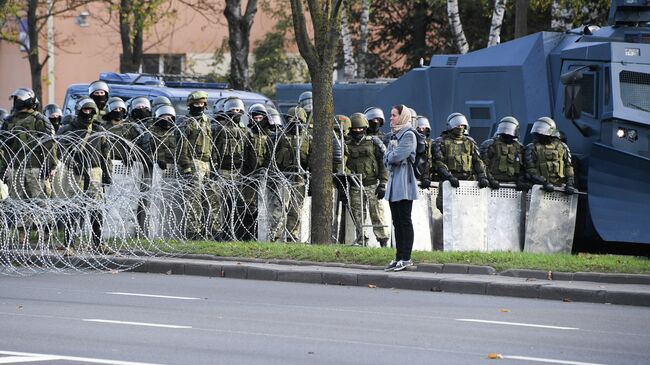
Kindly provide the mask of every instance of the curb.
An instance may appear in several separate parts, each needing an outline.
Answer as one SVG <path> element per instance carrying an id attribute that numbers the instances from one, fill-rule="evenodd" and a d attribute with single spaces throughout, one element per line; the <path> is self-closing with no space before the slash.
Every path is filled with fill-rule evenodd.
<path id="1" fill-rule="evenodd" d="M 562 276 L 565 280 L 542 280 L 540 273 L 548 274 L 541 271 L 527 270 L 508 270 L 508 275 L 495 275 L 491 267 L 452 264 L 444 265 L 421 264 L 423 267 L 405 272 L 386 273 L 373 266 L 336 264 L 332 265 L 318 265 L 302 262 L 294 264 L 288 260 L 280 260 L 272 262 L 266 260 L 242 261 L 231 258 L 225 259 L 188 258 L 186 254 L 184 258 L 113 258 L 113 263 L 132 267 L 129 272 L 161 273 L 171 275 L 187 275 L 316 284 L 386 288 L 498 296 L 544 299 L 583 302 L 616 304 L 640 306 L 650 306 L 650 287 L 645 284 L 622 282 L 628 275 L 609 274 L 578 273 Z M 593 278 L 599 280 L 614 280 L 607 285 L 585 280 Z M 637 280 L 645 283 L 645 275 L 640 275 L 642 280 Z M 531 276 L 540 276 L 539 280 Z M 638 275 L 631 275 L 633 280 Z M 575 281 L 568 281 L 571 276 Z"/>

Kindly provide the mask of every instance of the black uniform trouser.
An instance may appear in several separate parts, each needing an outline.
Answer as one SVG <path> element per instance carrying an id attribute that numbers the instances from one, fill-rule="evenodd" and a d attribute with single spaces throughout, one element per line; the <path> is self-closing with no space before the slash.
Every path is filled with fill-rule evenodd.
<path id="1" fill-rule="evenodd" d="M 410 260 L 414 238 L 414 231 L 411 216 L 413 201 L 411 200 L 401 200 L 394 202 L 390 202 L 390 207 L 394 229 L 394 234 L 397 252 L 396 253 L 396 261 L 403 260 Z"/>

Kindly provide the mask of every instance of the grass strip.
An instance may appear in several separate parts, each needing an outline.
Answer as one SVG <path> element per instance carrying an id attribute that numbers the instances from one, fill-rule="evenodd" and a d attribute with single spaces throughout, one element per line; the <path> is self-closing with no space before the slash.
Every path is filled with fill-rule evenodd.
<path id="1" fill-rule="evenodd" d="M 617 273 L 650 274 L 650 259 L 643 257 L 597 254 L 550 254 L 515 252 L 435 252 L 413 251 L 412 258 L 415 263 L 484 265 L 492 267 L 499 272 L 509 269 L 527 269 L 562 272 L 594 272 Z M 318 262 L 345 263 L 371 265 L 384 265 L 394 258 L 395 250 L 388 248 L 355 247 L 340 245 L 315 245 L 291 243 L 190 241 L 169 241 L 157 247 L 169 253 L 181 253 L 204 254 L 220 257 L 228 257 L 266 259 L 283 259 Z"/>

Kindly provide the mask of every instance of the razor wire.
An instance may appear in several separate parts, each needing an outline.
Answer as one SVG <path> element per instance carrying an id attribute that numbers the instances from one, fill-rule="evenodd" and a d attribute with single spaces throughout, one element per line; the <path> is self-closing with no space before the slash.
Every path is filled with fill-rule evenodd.
<path id="1" fill-rule="evenodd" d="M 0 274 L 24 275 L 47 271 L 128 270 L 143 261 L 115 260 L 115 257 L 139 258 L 173 254 L 177 244 L 198 240 L 233 241 L 308 241 L 310 218 L 304 205 L 310 180 L 309 168 L 300 162 L 301 146 L 308 137 L 307 125 L 261 131 L 263 138 L 255 138 L 255 131 L 244 124 L 210 118 L 211 132 L 211 152 L 204 173 L 195 168 L 190 174 L 180 168 L 178 143 L 189 143 L 181 122 L 164 126 L 151 119 L 100 128 L 68 128 L 67 132 L 50 135 L 33 131 L 0 130 L 0 185 L 7 193 L 0 203 Z M 295 160 L 288 169 L 277 161 L 279 149 L 286 148 L 288 136 L 297 136 L 290 154 Z M 350 192 L 348 183 L 333 199 L 338 207 L 338 200 L 348 200 Z M 267 159 L 251 165 L 246 159 L 259 157 L 261 139 Z M 190 158 L 196 163 L 199 152 L 194 146 L 189 146 Z M 127 139 L 124 131 L 138 131 Z M 244 114 L 242 122 L 252 119 Z M 201 227 L 191 233 L 190 227 Z"/>

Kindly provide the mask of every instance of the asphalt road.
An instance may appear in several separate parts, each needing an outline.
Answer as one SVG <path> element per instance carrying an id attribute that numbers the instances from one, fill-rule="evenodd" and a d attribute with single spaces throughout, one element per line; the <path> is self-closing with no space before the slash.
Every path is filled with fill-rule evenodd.
<path id="1" fill-rule="evenodd" d="M 650 308 L 612 305 L 399 290 L 151 274 L 119 273 L 115 274 L 53 274 L 24 277 L 0 277 L 0 364 L 24 363 L 57 364 L 99 363 L 104 364 L 406 364 L 471 364 L 496 362 L 504 364 L 650 364 Z M 488 354 L 500 354 L 501 360 L 488 360 Z"/>

